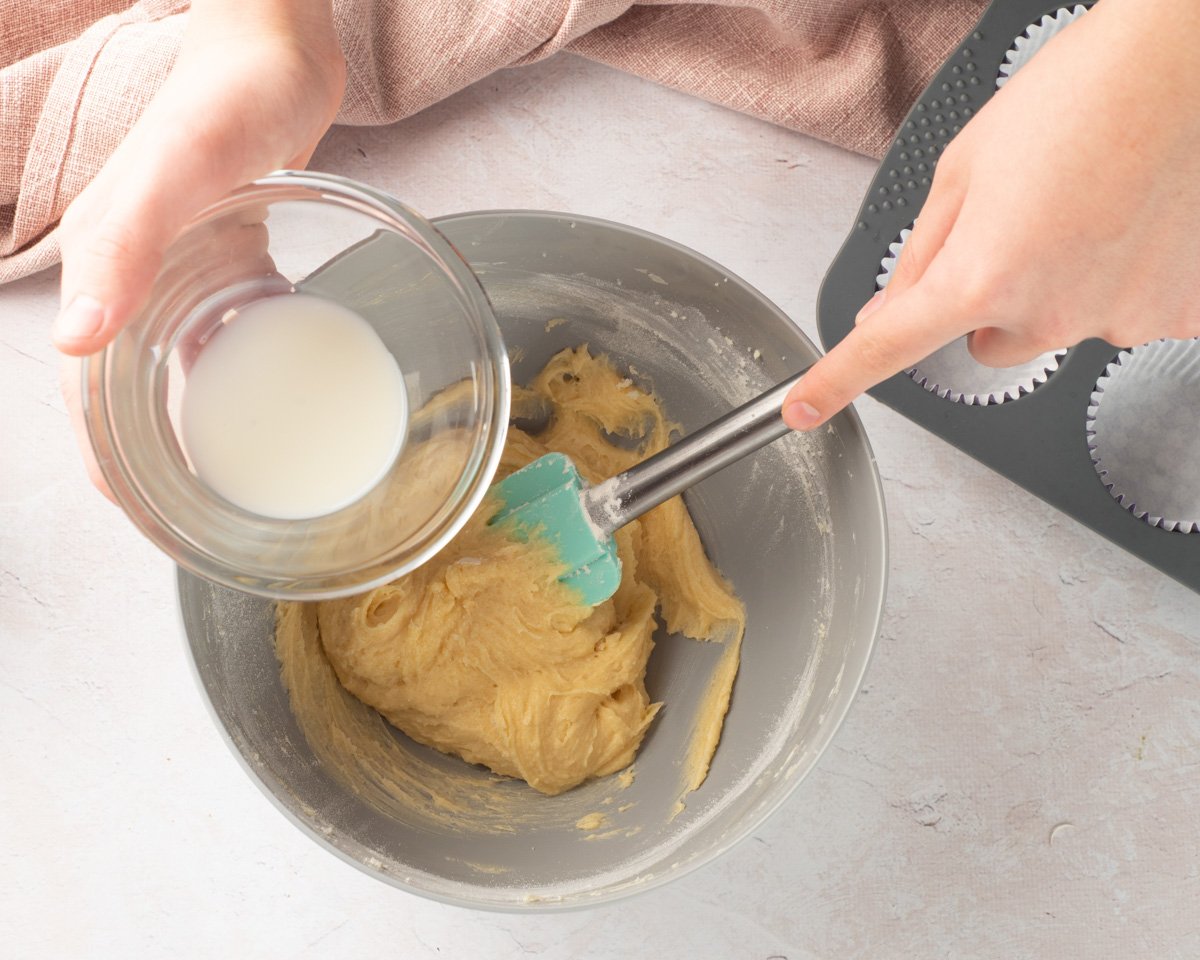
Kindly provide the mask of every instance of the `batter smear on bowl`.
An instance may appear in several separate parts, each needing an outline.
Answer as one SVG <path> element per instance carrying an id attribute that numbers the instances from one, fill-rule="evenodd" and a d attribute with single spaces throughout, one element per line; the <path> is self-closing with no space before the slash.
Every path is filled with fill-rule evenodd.
<path id="1" fill-rule="evenodd" d="M 679 705 L 699 717 L 688 756 L 683 759 L 685 792 L 702 783 L 719 739 L 735 676 L 745 621 L 744 606 L 707 557 L 683 501 L 675 497 L 616 533 L 623 575 L 615 596 L 595 608 L 581 605 L 577 593 L 556 579 L 561 572 L 548 545 L 517 543 L 486 523 L 497 507 L 487 500 L 454 540 L 433 559 L 401 579 L 360 596 L 308 605 L 279 604 L 276 646 L 288 676 L 288 658 L 296 656 L 295 632 L 315 622 L 322 649 L 344 687 L 415 740 L 525 782 L 544 794 L 558 794 L 586 780 L 628 768 L 661 704 L 651 703 L 644 684 L 658 611 L 670 631 L 727 644 L 704 704 Z M 673 426 L 656 399 L 627 380 L 606 360 L 579 346 L 555 355 L 527 389 L 553 411 L 548 425 L 536 437 L 511 428 L 499 471 L 501 477 L 552 451 L 566 453 L 590 482 L 614 475 L 667 446 Z M 314 706 L 295 700 L 298 714 Z"/>

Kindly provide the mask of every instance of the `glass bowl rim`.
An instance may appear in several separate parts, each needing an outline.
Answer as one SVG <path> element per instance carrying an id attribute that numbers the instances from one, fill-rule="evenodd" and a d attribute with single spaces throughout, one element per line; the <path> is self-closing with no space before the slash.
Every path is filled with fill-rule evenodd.
<path id="1" fill-rule="evenodd" d="M 232 569 L 218 556 L 191 543 L 143 496 L 114 435 L 112 413 L 108 400 L 110 359 L 123 342 L 123 333 L 95 354 L 81 358 L 79 376 L 83 421 L 94 461 L 114 500 L 144 536 L 182 568 L 205 579 L 261 597 L 278 600 L 325 600 L 361 593 L 384 584 L 426 562 L 454 537 L 486 496 L 502 453 L 511 403 L 511 378 L 505 343 L 487 295 L 468 262 L 434 224 L 390 194 L 345 177 L 317 172 L 279 170 L 245 184 L 198 213 L 180 232 L 176 239 L 193 227 L 244 206 L 286 199 L 297 187 L 317 193 L 299 202 L 335 203 L 376 219 L 393 230 L 409 230 L 466 302 L 466 311 L 481 320 L 483 373 L 491 387 L 483 416 L 484 456 L 477 458 L 473 477 L 465 473 L 466 493 L 460 497 L 460 509 L 427 541 L 395 562 L 373 560 L 370 564 L 307 576 L 293 576 L 284 571 L 277 578 L 247 577 Z M 373 576 L 355 580 L 355 571 L 385 568 Z"/>

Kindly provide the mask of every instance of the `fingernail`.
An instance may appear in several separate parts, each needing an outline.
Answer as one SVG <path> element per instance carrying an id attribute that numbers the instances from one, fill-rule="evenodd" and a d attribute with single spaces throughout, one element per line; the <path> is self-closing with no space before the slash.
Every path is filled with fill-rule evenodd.
<path id="1" fill-rule="evenodd" d="M 883 305 L 885 297 L 886 288 L 878 291 L 873 296 L 860 310 L 856 318 L 856 323 L 860 323 L 866 319 Z"/>
<path id="2" fill-rule="evenodd" d="M 78 295 L 60 312 L 55 325 L 55 338 L 63 340 L 82 340 L 92 338 L 101 330 L 104 320 L 104 307 L 97 299 L 86 295 Z"/>
<path id="3" fill-rule="evenodd" d="M 809 403 L 802 401 L 793 401 L 785 406 L 783 413 L 783 419 L 790 428 L 796 430 L 807 430 L 816 426 L 821 418 L 819 411 Z"/>

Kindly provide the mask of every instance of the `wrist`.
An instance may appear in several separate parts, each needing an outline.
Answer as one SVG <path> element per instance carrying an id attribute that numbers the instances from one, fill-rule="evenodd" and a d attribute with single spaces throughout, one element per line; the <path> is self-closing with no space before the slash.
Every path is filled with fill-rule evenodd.
<path id="1" fill-rule="evenodd" d="M 183 49 L 218 50 L 239 42 L 246 42 L 261 48 L 273 50 L 288 49 L 312 64 L 323 74 L 338 78 L 344 76 L 344 60 L 333 18 L 333 0 L 192 0 Z M 340 86 L 342 80 L 330 80 Z"/>
<path id="2" fill-rule="evenodd" d="M 300 20 L 320 20 L 332 22 L 333 0 L 191 0 L 190 9 L 192 18 L 219 19 L 225 22 L 241 21 L 262 22 L 284 25 Z"/>
<path id="3" fill-rule="evenodd" d="M 333 18 L 333 0 L 191 0 L 188 33 L 210 35 L 216 33 L 226 37 L 244 35 L 283 38 L 295 37 L 312 42 L 332 41 L 335 47 L 337 42 Z"/>

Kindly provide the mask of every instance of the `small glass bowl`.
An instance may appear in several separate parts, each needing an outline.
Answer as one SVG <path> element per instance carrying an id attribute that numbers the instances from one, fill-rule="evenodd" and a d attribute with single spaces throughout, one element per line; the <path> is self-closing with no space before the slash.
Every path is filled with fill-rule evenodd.
<path id="1" fill-rule="evenodd" d="M 480 503 L 492 479 L 504 442 L 511 400 L 508 361 L 493 311 L 473 272 L 449 242 L 425 220 L 388 195 L 338 176 L 282 171 L 249 184 L 200 214 L 168 248 L 147 307 L 107 348 L 83 362 L 83 407 L 90 440 L 101 470 L 119 504 L 142 531 L 182 567 L 207 579 L 263 596 L 290 599 L 325 599 L 369 589 L 413 569 L 446 545 Z M 295 291 L 317 295 L 353 310 L 368 321 L 395 358 L 404 378 L 409 415 L 404 446 L 389 472 L 365 497 L 333 513 L 305 520 L 276 519 L 251 513 L 220 497 L 199 479 L 181 441 L 181 396 L 192 361 L 237 308 L 263 297 Z"/>

